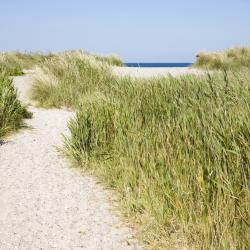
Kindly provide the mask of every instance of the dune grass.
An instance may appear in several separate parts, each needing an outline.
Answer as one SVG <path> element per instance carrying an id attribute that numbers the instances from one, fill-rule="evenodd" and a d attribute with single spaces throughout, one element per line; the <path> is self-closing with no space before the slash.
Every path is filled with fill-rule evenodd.
<path id="1" fill-rule="evenodd" d="M 18 99 L 17 98 L 17 92 L 15 89 L 9 76 L 10 71 L 8 72 L 0 71 L 0 139 L 7 134 L 11 132 L 15 131 L 23 125 L 22 121 L 23 121 L 24 118 L 29 118 L 31 117 L 31 113 L 27 111 L 26 107 L 22 105 Z M 13 73 L 13 71 L 10 72 Z"/>
<path id="2" fill-rule="evenodd" d="M 113 77 L 110 71 L 109 64 L 102 60 L 96 58 L 96 56 L 88 55 L 81 52 L 66 52 L 55 56 L 50 60 L 48 60 L 38 67 L 31 93 L 31 99 L 39 102 L 40 105 L 44 107 L 58 107 L 77 108 L 82 101 L 91 98 L 91 94 L 101 89 L 101 86 L 108 82 L 113 81 Z"/>
<path id="3" fill-rule="evenodd" d="M 76 53 L 65 53 L 46 61 L 39 69 L 40 74 L 33 87 L 32 96 L 42 106 L 69 107 L 77 111 L 76 117 L 69 124 L 71 135 L 65 139 L 65 152 L 79 165 L 95 174 L 101 181 L 118 192 L 125 215 L 137 224 L 143 240 L 153 249 L 171 249 L 175 247 L 186 246 L 191 249 L 249 249 L 250 223 L 249 219 L 250 203 L 249 179 L 250 173 L 250 71 L 246 69 L 239 71 L 226 71 L 204 76 L 188 76 L 177 78 L 170 77 L 146 80 L 114 77 L 110 72 L 108 64 L 93 57 Z"/>
<path id="4" fill-rule="evenodd" d="M 28 52 L 24 53 L 18 52 L 4 52 L 0 53 L 0 71 L 4 71 L 10 75 L 19 75 L 23 74 L 23 70 L 32 68 L 36 66 L 42 65 L 49 61 L 55 57 L 58 61 L 60 57 L 66 54 L 72 58 L 74 56 L 91 58 L 96 61 L 111 66 L 123 66 L 123 63 L 119 57 L 115 55 L 101 56 L 89 54 L 89 53 L 80 50 L 78 51 L 73 51 L 63 52 L 55 54 L 49 53 L 45 54 L 41 53 L 36 53 Z"/>
<path id="5" fill-rule="evenodd" d="M 0 53 L 0 71 L 4 71 L 7 74 L 12 76 L 17 75 L 22 75 L 24 69 L 29 69 L 33 67 L 34 67 L 34 65 L 42 63 L 46 60 L 53 57 L 53 54 L 30 53 L 10 52 L 6 52 L 4 53 Z"/>
<path id="6" fill-rule="evenodd" d="M 250 68 L 250 47 L 244 47 L 240 48 L 234 48 L 223 51 L 216 52 L 210 53 L 204 52 L 200 52 L 197 56 L 195 64 L 193 66 L 195 67 L 211 69 L 238 69 L 244 67 Z"/>
<path id="7" fill-rule="evenodd" d="M 0 139 L 10 133 L 15 131 L 23 126 L 23 118 L 31 118 L 32 114 L 28 112 L 26 108 L 18 99 L 17 92 L 13 85 L 11 77 L 14 76 L 23 74 L 23 69 L 26 68 L 31 67 L 35 61 L 41 61 L 42 55 L 23 54 L 16 52 L 9 53 L 0 53 Z"/>
<path id="8" fill-rule="evenodd" d="M 179 80 L 168 78 L 151 81 L 132 82 L 129 80 L 107 86 L 103 99 L 96 96 L 95 101 L 86 102 L 77 113 L 77 117 L 69 125 L 71 136 L 66 141 L 68 154 L 84 167 L 90 168 L 106 183 L 111 187 L 119 191 L 121 200 L 128 216 L 134 216 L 145 228 L 148 243 L 163 249 L 171 244 L 170 239 L 176 244 L 181 243 L 197 249 L 204 248 L 243 249 L 249 247 L 249 211 L 250 123 L 250 97 L 249 74 L 246 81 L 240 82 L 241 76 L 236 77 L 229 75 L 227 80 L 220 76 L 202 78 L 186 77 Z"/>
<path id="9" fill-rule="evenodd" d="M 32 116 L 18 100 L 16 92 L 9 77 L 23 74 L 23 70 L 36 67 L 40 68 L 40 77 L 45 77 L 39 80 L 44 83 L 40 85 L 38 79 L 37 83 L 37 89 L 35 99 L 41 102 L 44 96 L 48 97 L 50 93 L 53 94 L 52 101 L 48 100 L 45 106 L 66 106 L 68 107 L 75 106 L 79 103 L 81 98 L 84 93 L 88 94 L 90 90 L 88 86 L 88 81 L 95 82 L 98 86 L 103 80 L 103 76 L 106 76 L 108 71 L 108 66 L 121 64 L 121 62 L 117 57 L 113 56 L 103 57 L 91 55 L 80 51 L 73 51 L 71 52 L 55 54 L 30 53 L 10 52 L 0 53 L 0 98 L 0 136 L 1 136 L 20 127 L 22 123 L 22 118 L 26 118 Z M 59 84 L 57 81 L 60 81 L 60 88 L 56 91 L 54 87 Z M 39 93 L 39 87 L 44 88 Z M 63 76 L 63 81 L 61 82 L 60 76 Z M 74 93 L 78 93 L 78 97 L 77 99 Z M 69 72 L 78 72 L 74 75 Z M 48 81 L 49 85 L 46 85 L 46 78 Z M 70 92 L 66 85 L 70 86 Z M 92 60 L 86 60 L 86 58 L 91 59 Z"/>
<path id="10" fill-rule="evenodd" d="M 104 57 L 103 57 L 96 55 L 94 55 L 95 58 L 100 61 L 108 64 L 111 66 L 124 66 L 123 62 L 122 61 L 118 56 L 112 54 Z"/>

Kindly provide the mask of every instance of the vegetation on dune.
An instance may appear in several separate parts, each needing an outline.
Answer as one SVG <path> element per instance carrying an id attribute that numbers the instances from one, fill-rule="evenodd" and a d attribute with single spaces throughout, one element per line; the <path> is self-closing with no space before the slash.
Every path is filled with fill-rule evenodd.
<path id="1" fill-rule="evenodd" d="M 164 241 L 156 243 L 164 245 L 172 235 L 176 239 L 185 239 L 188 245 L 198 248 L 206 248 L 243 249 L 249 245 L 249 207 L 250 141 L 250 89 L 249 85 L 250 75 L 242 82 L 241 76 L 218 76 L 203 78 L 186 77 L 179 80 L 168 78 L 151 81 L 132 82 L 128 80 L 108 85 L 101 98 L 97 95 L 94 101 L 90 101 L 84 104 L 78 112 L 76 117 L 69 125 L 71 136 L 66 141 L 68 153 L 84 167 L 90 168 L 111 187 L 119 191 L 123 203 L 129 216 L 134 215 L 146 228 L 149 244 L 160 239 Z"/>
<path id="2" fill-rule="evenodd" d="M 5 72 L 5 75 L 10 75 L 8 76 L 14 75 L 18 75 L 22 74 L 22 68 L 20 63 L 15 57 L 15 56 L 9 53 L 1 53 L 0 56 L 0 72 Z"/>
<path id="3" fill-rule="evenodd" d="M 23 73 L 23 69 L 28 69 L 32 67 L 37 64 L 42 63 L 46 60 L 54 56 L 52 55 L 54 54 L 49 54 L 29 53 L 11 52 L 7 52 L 5 53 L 0 53 L 0 71 L 5 71 L 6 74 L 14 76 L 15 75 L 22 75 Z"/>
<path id="4" fill-rule="evenodd" d="M 10 71 L 7 73 L 3 71 L 0 71 L 0 138 L 1 138 L 8 133 L 9 133 L 16 130 L 22 126 L 22 122 L 23 118 L 30 118 L 32 114 L 27 111 L 27 110 L 20 102 L 17 98 L 17 93 L 8 74 L 13 72 L 14 71 Z"/>
<path id="5" fill-rule="evenodd" d="M 29 118 L 33 115 L 25 109 L 27 108 L 18 100 L 17 92 L 13 85 L 12 81 L 11 76 L 14 76 L 23 74 L 23 69 L 30 67 L 35 62 L 41 61 L 42 55 L 34 54 L 24 54 L 16 52 L 12 52 L 10 53 L 0 53 L 0 139 L 7 134 L 16 130 L 22 126 L 24 118 Z"/>
<path id="6" fill-rule="evenodd" d="M 235 69 L 245 67 L 250 68 L 250 47 L 244 47 L 242 48 L 235 48 L 229 49 L 225 51 L 210 53 L 204 52 L 200 52 L 197 56 L 195 64 L 192 66 L 197 67 L 209 69 Z"/>
<path id="7" fill-rule="evenodd" d="M 114 78 L 111 73 L 108 64 L 96 58 L 96 56 L 88 55 L 81 52 L 65 52 L 67 53 L 62 53 L 55 56 L 51 59 L 46 61 L 38 67 L 36 76 L 31 93 L 31 98 L 36 101 L 38 101 L 41 106 L 45 107 L 49 107 L 53 106 L 58 107 L 71 107 L 76 108 L 82 102 L 92 97 L 91 95 L 102 88 L 101 86 L 108 82 L 112 82 Z"/>
<path id="8" fill-rule="evenodd" d="M 101 62 L 110 66 L 123 66 L 123 63 L 119 57 L 115 55 L 102 56 L 94 55 L 78 50 L 80 51 L 71 51 L 54 54 L 50 53 L 46 54 L 40 53 L 32 53 L 10 52 L 5 52 L 0 53 L 0 71 L 4 71 L 10 75 L 19 75 L 23 74 L 23 69 L 29 69 L 37 65 L 43 65 L 48 60 L 53 59 L 55 56 L 57 61 L 59 58 L 66 54 L 69 55 L 73 58 L 75 56 L 79 58 L 79 56 L 84 57 L 95 59 L 96 61 Z"/>
<path id="9" fill-rule="evenodd" d="M 122 66 L 124 65 L 122 61 L 118 56 L 114 55 L 110 54 L 112 55 L 105 56 L 107 57 L 103 57 L 96 55 L 93 56 L 98 60 L 102 62 L 107 63 L 111 66 Z"/>
<path id="10" fill-rule="evenodd" d="M 227 71 L 205 76 L 188 76 L 177 78 L 164 78 L 145 80 L 133 80 L 129 78 L 117 78 L 111 74 L 108 64 L 90 56 L 72 52 L 59 55 L 43 63 L 40 67 L 41 75 L 37 78 L 31 94 L 42 106 L 71 107 L 77 111 L 77 115 L 69 124 L 71 135 L 65 139 L 66 153 L 83 167 L 92 171 L 106 184 L 118 191 L 122 203 L 128 216 L 134 218 L 143 229 L 143 239 L 154 248 L 165 249 L 170 246 L 186 245 L 191 248 L 234 249 L 246 249 L 250 247 L 249 197 L 250 153 L 250 73 L 247 69 L 235 72 Z"/>
<path id="11" fill-rule="evenodd" d="M 41 103 L 51 95 L 51 98 L 44 103 L 44 106 L 77 106 L 84 94 L 90 94 L 90 87 L 86 86 L 92 86 L 92 92 L 100 84 L 104 81 L 108 81 L 112 74 L 108 74 L 108 66 L 113 65 L 119 65 L 121 61 L 116 56 L 103 57 L 92 55 L 79 51 L 72 51 L 72 52 L 53 54 L 30 53 L 10 52 L 0 53 L 0 109 L 0 136 L 18 128 L 21 124 L 22 118 L 30 117 L 30 112 L 29 114 L 23 105 L 18 101 L 16 92 L 9 77 L 17 75 L 22 75 L 24 69 L 32 68 L 36 66 L 40 69 L 37 83 L 34 87 L 33 98 L 41 102 Z M 102 79 L 106 76 L 106 80 Z M 93 83 L 89 84 L 90 80 Z"/>

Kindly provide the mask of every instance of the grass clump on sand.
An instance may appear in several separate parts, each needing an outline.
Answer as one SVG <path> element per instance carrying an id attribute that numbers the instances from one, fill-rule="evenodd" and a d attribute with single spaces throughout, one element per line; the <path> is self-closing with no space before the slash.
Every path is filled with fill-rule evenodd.
<path id="1" fill-rule="evenodd" d="M 201 52 L 197 55 L 196 61 L 194 65 L 194 67 L 204 68 L 211 69 L 238 69 L 244 67 L 250 68 L 250 47 L 241 48 L 235 48 L 229 49 L 225 51 L 211 53 Z"/>
<path id="2" fill-rule="evenodd" d="M 122 61 L 118 56 L 114 55 L 110 54 L 112 55 L 105 56 L 107 57 L 103 57 L 96 55 L 93 56 L 98 60 L 102 62 L 107 63 L 111 66 L 122 66 L 124 65 Z"/>
<path id="3" fill-rule="evenodd" d="M 126 216 L 133 218 L 141 226 L 144 240 L 154 249 L 165 249 L 183 246 L 198 249 L 246 249 L 250 247 L 249 237 L 250 181 L 250 73 L 247 69 L 236 72 L 227 72 L 204 76 L 188 76 L 177 78 L 168 77 L 164 78 L 144 80 L 125 78 L 117 78 L 110 73 L 109 65 L 91 56 L 76 52 L 57 55 L 40 66 L 40 75 L 37 79 L 32 91 L 33 99 L 38 100 L 41 106 L 71 107 L 77 111 L 76 116 L 69 124 L 71 135 L 65 139 L 66 152 L 81 166 L 92 171 L 108 186 L 118 191 Z"/>
<path id="4" fill-rule="evenodd" d="M 33 53 L 29 53 L 11 52 L 7 52 L 3 53 L 4 52 L 0 53 L 0 71 L 4 71 L 7 74 L 11 76 L 18 75 L 22 75 L 23 73 L 23 69 L 28 69 L 33 67 L 34 65 L 42 63 L 46 60 L 54 56 L 51 54 L 44 55 L 46 54 Z"/>
<path id="5" fill-rule="evenodd" d="M 96 59 L 96 56 L 88 55 L 79 51 L 76 52 L 67 52 L 56 55 L 51 59 L 44 62 L 44 63 L 37 67 L 37 71 L 36 78 L 33 85 L 31 93 L 31 97 L 33 100 L 38 101 L 41 106 L 46 107 L 71 107 L 76 108 L 79 104 L 87 99 L 92 99 L 92 94 L 101 89 L 104 84 L 114 79 L 109 68 L 109 64 L 99 59 Z"/>
<path id="6" fill-rule="evenodd" d="M 10 78 L 10 76 L 20 75 L 23 74 L 23 68 L 31 66 L 38 57 L 38 55 L 26 54 L 15 52 L 9 53 L 0 53 L 0 138 L 9 133 L 16 130 L 22 126 L 22 119 L 31 117 L 31 113 L 27 111 L 26 107 L 21 104 L 17 97 L 17 92 L 14 87 Z"/>
<path id="7" fill-rule="evenodd" d="M 8 53 L 1 53 L 0 56 L 0 72 L 5 72 L 5 75 L 13 76 L 16 75 L 21 75 L 22 73 L 22 67 L 20 61 L 18 61 L 14 54 Z"/>
<path id="8" fill-rule="evenodd" d="M 9 133 L 16 130 L 22 126 L 22 122 L 23 118 L 29 118 L 31 117 L 31 113 L 27 111 L 27 110 L 20 102 L 17 98 L 17 92 L 15 89 L 9 76 L 10 71 L 7 73 L 3 71 L 0 71 L 0 138 Z M 13 73 L 13 71 L 10 72 Z"/>

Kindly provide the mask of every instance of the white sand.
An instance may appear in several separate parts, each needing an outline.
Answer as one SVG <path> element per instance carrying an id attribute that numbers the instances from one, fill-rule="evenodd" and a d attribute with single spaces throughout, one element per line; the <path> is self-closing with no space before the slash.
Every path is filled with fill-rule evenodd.
<path id="1" fill-rule="evenodd" d="M 134 67 L 113 67 L 113 73 L 119 76 L 123 77 L 128 76 L 138 78 L 148 78 L 157 77 L 168 76 L 169 74 L 173 76 L 176 76 L 188 74 L 193 74 L 197 75 L 203 72 L 201 70 L 185 67 L 176 67 L 162 68 L 158 68 L 140 67 L 142 68 Z"/>
<path id="2" fill-rule="evenodd" d="M 64 158 L 60 156 L 55 147 L 62 144 L 61 133 L 67 133 L 67 122 L 75 114 L 61 110 L 45 110 L 29 107 L 35 117 L 26 121 L 26 125 L 30 128 L 22 131 L 6 140 L 0 147 L 0 250 L 16 249 L 20 250 L 51 249 L 86 249 L 101 250 L 140 249 L 132 236 L 129 228 L 120 222 L 119 218 L 111 211 L 111 206 L 108 199 L 109 193 L 94 182 L 91 178 L 82 176 L 79 171 L 72 169 Z M 30 75 L 14 77 L 14 85 L 19 89 L 21 101 L 28 102 L 27 95 Z"/>

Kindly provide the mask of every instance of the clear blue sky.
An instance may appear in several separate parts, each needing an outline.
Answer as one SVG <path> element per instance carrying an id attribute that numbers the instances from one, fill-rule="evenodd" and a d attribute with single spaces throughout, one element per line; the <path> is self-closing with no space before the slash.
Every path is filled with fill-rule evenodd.
<path id="1" fill-rule="evenodd" d="M 198 50 L 218 50 L 233 46 L 250 45 L 250 0 L 129 0 L 0 0 L 0 51 L 12 50 L 43 51 L 57 51 L 73 49 L 82 49 L 92 52 L 102 54 L 115 53 L 121 56 L 124 61 L 188 62 L 192 62 Z"/>

